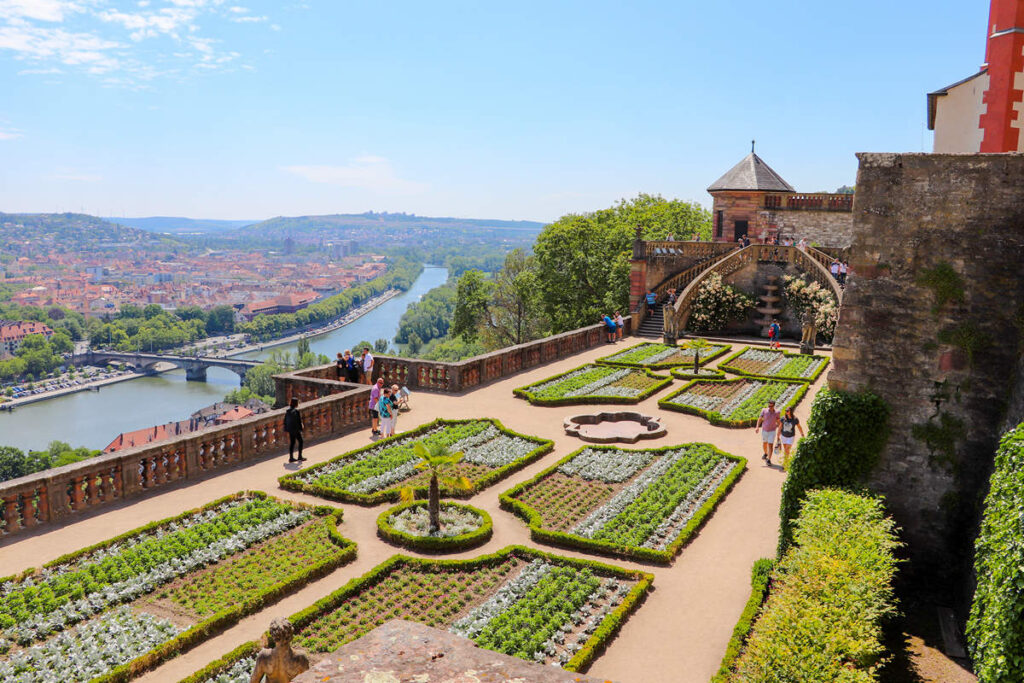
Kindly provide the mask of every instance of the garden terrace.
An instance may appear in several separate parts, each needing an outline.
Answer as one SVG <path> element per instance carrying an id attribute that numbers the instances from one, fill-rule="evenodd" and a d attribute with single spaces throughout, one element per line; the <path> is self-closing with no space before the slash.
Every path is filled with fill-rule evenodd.
<path id="1" fill-rule="evenodd" d="M 712 424 L 730 427 L 750 427 L 755 425 L 761 411 L 769 400 L 776 400 L 776 410 L 781 413 L 798 404 L 807 392 L 807 382 L 752 378 L 742 378 L 731 380 L 692 380 L 677 391 L 660 400 L 658 405 L 663 408 L 703 416 Z"/>
<path id="2" fill-rule="evenodd" d="M 821 375 L 828 363 L 827 357 L 817 355 L 792 353 L 776 350 L 751 347 L 746 347 L 720 362 L 719 368 L 731 373 L 749 377 L 807 381 L 812 381 Z"/>
<path id="3" fill-rule="evenodd" d="M 623 368 L 597 364 L 589 364 L 545 379 L 540 382 L 515 389 L 515 394 L 537 405 L 624 404 L 635 404 L 671 384 L 671 377 L 655 374 L 648 370 L 628 367 Z"/>
<path id="4" fill-rule="evenodd" d="M 652 342 L 645 342 L 599 359 L 599 363 L 618 366 L 644 368 L 656 370 L 694 365 L 695 357 L 694 350 L 681 347 Z M 732 346 L 721 344 L 709 344 L 709 348 L 701 352 L 701 364 L 715 359 L 729 351 Z"/>
<path id="5" fill-rule="evenodd" d="M 554 450 L 465 501 L 488 513 L 493 521 L 493 537 L 482 546 L 445 555 L 445 559 L 473 559 L 516 544 L 576 559 L 594 560 L 653 575 L 656 588 L 585 671 L 600 679 L 657 683 L 705 683 L 717 669 L 736 622 L 749 597 L 750 567 L 756 559 L 774 554 L 778 531 L 778 512 L 784 473 L 760 464 L 760 444 L 752 430 L 722 429 L 699 417 L 658 408 L 656 395 L 641 401 L 635 410 L 661 418 L 668 435 L 645 443 L 650 449 L 693 442 L 709 443 L 724 452 L 749 459 L 743 474 L 669 566 L 599 555 L 590 550 L 557 548 L 537 543 L 522 520 L 499 506 L 498 493 L 530 480 L 579 448 L 579 440 L 564 434 L 563 421 L 570 410 L 533 405 L 514 396 L 513 390 L 594 361 L 610 353 L 599 327 L 594 327 L 594 345 L 580 347 L 549 359 L 458 393 L 412 388 L 411 411 L 400 414 L 400 430 L 413 429 L 439 418 L 472 420 L 491 415 L 513 431 L 553 441 Z M 235 459 L 208 470 L 187 470 L 189 475 L 106 500 L 47 523 L 38 523 L 0 540 L 0 575 L 14 575 L 86 546 L 248 488 L 266 491 L 279 499 L 318 505 L 325 500 L 307 493 L 278 488 L 278 477 L 299 471 L 280 455 L 288 442 L 281 431 L 279 410 L 276 418 L 240 420 L 250 427 L 233 427 L 195 435 L 219 444 L 225 435 L 236 434 Z M 359 546 L 356 559 L 289 593 L 138 678 L 139 683 L 178 682 L 239 646 L 259 638 L 273 618 L 299 613 L 397 554 L 437 558 L 394 547 L 377 536 L 377 518 L 391 503 L 370 506 L 331 503 L 345 510 L 339 533 Z M 370 444 L 365 409 L 367 388 L 332 381 L 325 366 L 323 380 L 308 378 L 317 392 L 299 406 L 307 416 L 324 409 L 330 433 L 311 423 L 305 454 L 311 467 Z M 278 430 L 274 441 L 259 452 L 245 450 L 255 424 Z M 131 470 L 143 453 L 162 454 L 188 440 L 175 440 L 156 448 L 138 451 L 122 463 Z M 70 467 L 41 475 L 67 487 Z M 810 400 L 799 403 L 796 414 L 806 423 Z M 343 420 L 345 402 L 351 402 L 351 424 Z M 809 385 L 811 395 L 824 383 L 821 376 Z M 92 469 L 79 470 L 83 486 Z M 25 479 L 4 485 L 21 487 Z"/>

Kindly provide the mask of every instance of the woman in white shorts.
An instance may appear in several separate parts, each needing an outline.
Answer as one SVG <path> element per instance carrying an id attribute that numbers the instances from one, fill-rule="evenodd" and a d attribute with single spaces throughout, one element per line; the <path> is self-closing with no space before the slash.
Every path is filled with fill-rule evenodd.
<path id="1" fill-rule="evenodd" d="M 781 443 L 784 450 L 783 461 L 783 468 L 787 465 L 792 446 L 795 440 L 797 430 L 802 438 L 805 434 L 798 418 L 796 418 L 792 407 L 788 407 L 785 411 L 780 421 L 778 443 Z"/>

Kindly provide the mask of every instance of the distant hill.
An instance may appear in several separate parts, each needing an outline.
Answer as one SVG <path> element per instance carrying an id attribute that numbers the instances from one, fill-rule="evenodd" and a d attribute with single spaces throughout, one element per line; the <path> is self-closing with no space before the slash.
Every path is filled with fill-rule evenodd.
<path id="1" fill-rule="evenodd" d="M 107 217 L 106 220 L 150 232 L 155 232 L 175 234 L 191 234 L 200 233 L 207 234 L 224 232 L 256 223 L 256 220 L 233 220 L 199 219 L 180 217 L 141 217 L 133 218 Z"/>
<path id="2" fill-rule="evenodd" d="M 0 213 L 0 247 L 12 249 L 16 246 L 35 247 L 52 245 L 61 250 L 71 250 L 83 248 L 111 248 L 129 246 L 181 246 L 185 243 L 180 240 L 159 235 L 118 224 L 91 215 L 71 213 L 49 214 L 14 214 Z"/>
<path id="3" fill-rule="evenodd" d="M 474 232 L 539 233 L 545 224 L 540 222 L 417 216 L 413 214 L 368 212 L 360 214 L 338 214 L 313 216 L 277 217 L 244 227 L 239 233 L 258 234 L 263 237 L 282 237 L 286 234 L 299 234 L 343 237 L 346 232 L 368 229 L 414 229 L 463 231 Z"/>

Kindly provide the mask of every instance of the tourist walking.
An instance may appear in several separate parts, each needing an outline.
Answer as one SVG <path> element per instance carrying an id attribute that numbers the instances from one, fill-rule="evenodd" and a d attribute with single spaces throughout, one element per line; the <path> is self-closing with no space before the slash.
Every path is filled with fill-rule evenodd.
<path id="1" fill-rule="evenodd" d="M 343 355 L 341 352 L 337 353 L 336 368 L 336 379 L 340 381 L 347 376 L 345 371 L 346 369 L 346 363 L 345 358 L 350 352 L 346 350 Z"/>
<path id="2" fill-rule="evenodd" d="M 839 276 L 840 268 L 838 259 L 834 259 L 830 267 L 830 272 L 833 278 L 837 281 L 839 281 Z"/>
<path id="3" fill-rule="evenodd" d="M 614 344 L 616 340 L 616 326 L 614 320 L 607 314 L 602 315 L 602 321 L 605 327 L 606 339 L 606 343 Z"/>
<path id="4" fill-rule="evenodd" d="M 304 461 L 303 452 L 303 439 L 302 435 L 303 427 L 301 416 L 297 408 L 299 402 L 297 398 L 291 398 L 289 407 L 286 411 L 284 417 L 284 428 L 289 436 L 289 462 Z M 294 451 L 296 443 L 298 444 L 298 457 L 294 458 Z"/>
<path id="5" fill-rule="evenodd" d="M 778 319 L 773 319 L 768 330 L 770 348 L 775 349 L 781 349 L 781 328 L 777 320 Z"/>
<path id="6" fill-rule="evenodd" d="M 780 420 L 779 435 L 777 445 L 781 444 L 784 452 L 781 466 L 786 467 L 789 459 L 797 429 L 802 439 L 804 435 L 804 431 L 798 418 L 796 418 L 792 407 L 788 407 L 785 411 Z"/>
<path id="7" fill-rule="evenodd" d="M 363 379 L 366 384 L 372 384 L 372 377 L 374 362 L 374 358 L 370 351 L 369 347 L 364 347 L 362 357 L 362 361 Z"/>
<path id="8" fill-rule="evenodd" d="M 393 434 L 393 428 L 394 424 L 393 415 L 393 406 L 390 399 L 391 390 L 387 387 L 381 388 L 381 394 L 378 401 L 377 410 L 380 421 L 380 432 L 385 439 Z"/>
<path id="9" fill-rule="evenodd" d="M 845 261 L 841 261 L 839 264 L 839 283 L 842 288 L 845 288 L 848 272 L 848 263 Z"/>
<path id="10" fill-rule="evenodd" d="M 390 397 L 389 395 L 391 406 L 393 407 L 392 416 L 392 433 L 397 432 L 397 423 L 400 413 L 399 399 L 400 397 L 400 390 L 399 385 L 395 384 L 391 386 Z"/>
<path id="11" fill-rule="evenodd" d="M 384 382 L 383 378 L 378 378 L 377 382 L 371 388 L 368 406 L 369 415 L 371 422 L 371 437 L 380 435 L 378 406 L 380 395 L 381 397 Z"/>
<path id="12" fill-rule="evenodd" d="M 775 410 L 775 400 L 769 400 L 766 407 L 762 410 L 755 427 L 755 433 L 761 430 L 762 445 L 763 451 L 762 460 L 770 465 L 773 446 L 775 441 L 776 431 L 779 425 L 780 414 Z"/>
<path id="13" fill-rule="evenodd" d="M 621 340 L 623 338 L 624 330 L 624 319 L 619 311 L 615 311 L 614 317 L 614 321 L 616 326 L 616 330 L 617 340 Z"/>
<path id="14" fill-rule="evenodd" d="M 798 243 L 797 246 L 801 251 L 806 251 L 807 245 L 806 239 L 805 238 L 801 238 Z"/>
<path id="15" fill-rule="evenodd" d="M 653 315 L 657 301 L 657 296 L 653 290 L 649 290 L 645 297 L 647 307 L 647 311 L 649 315 Z"/>
<path id="16" fill-rule="evenodd" d="M 346 350 L 345 354 L 346 362 L 346 373 L 347 381 L 351 383 L 360 383 L 361 377 L 360 363 L 350 351 Z"/>

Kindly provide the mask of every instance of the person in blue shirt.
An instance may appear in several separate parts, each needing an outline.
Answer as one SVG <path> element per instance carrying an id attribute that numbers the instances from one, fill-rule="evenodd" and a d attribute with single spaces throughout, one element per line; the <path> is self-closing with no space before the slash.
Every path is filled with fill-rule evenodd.
<path id="1" fill-rule="evenodd" d="M 649 290 L 645 297 L 648 313 L 653 315 L 657 301 L 657 296 L 653 290 Z"/>
<path id="2" fill-rule="evenodd" d="M 615 343 L 617 329 L 615 321 L 607 314 L 603 314 L 602 321 L 605 326 L 606 338 L 606 343 Z"/>
<path id="3" fill-rule="evenodd" d="M 781 349 L 781 328 L 776 318 L 773 320 L 769 328 L 769 334 L 770 348 L 777 349 Z"/>
<path id="4" fill-rule="evenodd" d="M 380 430 L 384 439 L 394 434 L 394 423 L 393 414 L 394 408 L 390 396 L 391 390 L 386 387 L 382 389 L 377 409 L 380 419 Z"/>

